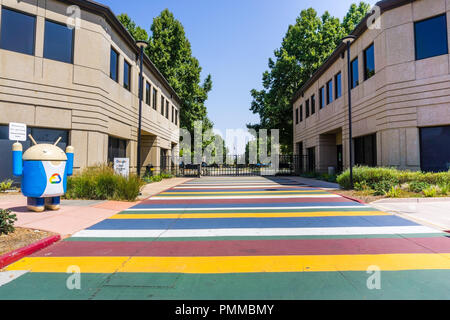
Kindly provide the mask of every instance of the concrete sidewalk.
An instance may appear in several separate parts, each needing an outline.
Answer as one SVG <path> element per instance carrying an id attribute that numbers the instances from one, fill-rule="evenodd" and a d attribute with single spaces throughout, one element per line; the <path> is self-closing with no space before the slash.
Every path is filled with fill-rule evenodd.
<path id="1" fill-rule="evenodd" d="M 380 210 L 395 214 L 416 222 L 446 231 L 450 230 L 450 197 L 444 197 L 442 198 L 419 198 L 383 199 L 370 203 L 370 205 Z"/>
<path id="2" fill-rule="evenodd" d="M 60 234 L 64 238 L 69 236 L 81 230 L 85 229 L 137 204 L 138 202 L 90 200 L 62 200 L 60 210 L 56 211 L 45 211 L 40 213 L 28 211 L 26 207 L 27 203 L 27 198 L 20 194 L 0 194 L 0 208 L 12 210 L 12 213 L 16 214 L 18 219 L 14 226 L 24 228 L 48 231 Z M 167 189 L 190 180 L 185 178 L 173 178 L 145 185 L 141 192 L 142 194 L 137 200 L 142 200 Z"/>
<path id="3" fill-rule="evenodd" d="M 320 180 L 307 178 L 295 176 L 289 176 L 288 178 L 295 181 L 312 187 L 316 187 L 328 190 L 339 190 L 340 188 L 339 184 Z"/>

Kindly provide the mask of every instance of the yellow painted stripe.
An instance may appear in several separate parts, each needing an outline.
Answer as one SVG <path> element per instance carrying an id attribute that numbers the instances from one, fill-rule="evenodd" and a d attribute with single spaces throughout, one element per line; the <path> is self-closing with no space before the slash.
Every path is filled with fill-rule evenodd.
<path id="1" fill-rule="evenodd" d="M 207 218 L 253 218 L 276 217 L 280 218 L 285 217 L 310 217 L 333 216 L 386 216 L 391 214 L 379 211 L 357 211 L 347 212 L 344 211 L 340 212 L 292 212 L 270 213 L 204 213 L 206 214 L 198 213 L 189 214 L 191 213 L 167 214 L 117 214 L 108 219 L 175 219 L 180 218 L 184 219 Z"/>
<path id="2" fill-rule="evenodd" d="M 450 269 L 450 254 L 380 254 L 376 255 L 316 255 L 294 256 L 262 256 L 200 257 L 31 257 L 25 258 L 9 266 L 6 270 L 10 271 L 17 270 L 29 270 L 33 272 L 66 272 L 70 266 L 78 266 L 82 273 L 141 272 L 156 273 L 244 273 L 267 272 L 298 272 L 311 271 L 315 272 L 336 271 L 366 271 L 369 266 L 377 266 L 382 271 L 438 269 Z"/>
<path id="3" fill-rule="evenodd" d="M 211 192 L 163 192 L 158 195 L 183 195 L 190 194 L 194 195 L 217 194 L 241 194 L 256 193 L 260 194 L 275 193 L 296 193 L 300 194 L 307 193 L 319 193 L 324 194 L 329 193 L 321 190 L 320 190 L 293 190 L 289 191 L 233 191 Z"/>

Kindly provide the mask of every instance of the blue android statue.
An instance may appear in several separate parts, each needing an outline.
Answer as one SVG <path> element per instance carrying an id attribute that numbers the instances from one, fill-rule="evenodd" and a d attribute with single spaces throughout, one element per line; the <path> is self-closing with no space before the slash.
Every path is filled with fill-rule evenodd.
<path id="1" fill-rule="evenodd" d="M 66 153 L 56 145 L 60 141 L 61 137 L 53 144 L 37 144 L 31 135 L 29 136 L 34 145 L 28 149 L 23 153 L 22 145 L 18 142 L 13 144 L 13 175 L 22 178 L 21 188 L 23 195 L 27 197 L 27 208 L 32 211 L 41 212 L 45 209 L 56 210 L 60 209 L 60 196 L 65 194 L 67 187 L 67 177 L 73 174 L 74 148 L 69 145 L 66 149 Z"/>

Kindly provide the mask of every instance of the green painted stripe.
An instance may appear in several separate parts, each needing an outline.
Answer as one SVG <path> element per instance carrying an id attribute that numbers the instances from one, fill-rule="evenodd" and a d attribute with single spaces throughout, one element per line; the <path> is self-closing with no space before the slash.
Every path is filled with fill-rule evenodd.
<path id="1" fill-rule="evenodd" d="M 116 238 L 99 238 L 77 237 L 66 238 L 64 241 L 77 241 L 100 242 L 143 242 L 164 241 L 162 242 L 171 241 L 212 241 L 235 240 L 280 240 L 303 239 L 349 239 L 353 238 L 357 239 L 374 238 L 412 238 L 435 237 L 441 237 L 447 235 L 444 233 L 435 233 L 431 234 L 400 234 L 392 235 L 394 234 L 366 235 L 351 235 L 309 236 L 241 236 L 219 237 L 184 237 L 162 238 L 124 238 L 120 237 Z"/>
<path id="2" fill-rule="evenodd" d="M 0 299 L 34 299 L 38 300 L 101 299 L 105 300 L 126 299 L 139 299 L 216 300 L 278 299 L 287 300 L 314 299 L 425 299 L 450 299 L 450 270 L 410 270 L 406 271 L 381 271 L 381 290 L 370 290 L 366 287 L 369 275 L 364 271 L 326 272 L 275 273 L 207 274 L 126 273 L 104 274 L 81 273 L 81 290 L 69 290 L 66 286 L 68 273 L 28 273 L 0 288 Z"/>
<path id="3" fill-rule="evenodd" d="M 368 207 L 342 208 L 336 207 L 335 208 L 323 209 L 289 209 L 291 208 L 283 209 L 238 209 L 232 208 L 224 210 L 222 209 L 217 210 L 212 208 L 208 210 L 182 209 L 166 211 L 160 210 L 138 210 L 140 211 L 125 210 L 117 214 L 153 214 L 186 213 L 267 213 L 300 212 L 342 212 L 365 211 L 381 211 L 374 208 Z"/>

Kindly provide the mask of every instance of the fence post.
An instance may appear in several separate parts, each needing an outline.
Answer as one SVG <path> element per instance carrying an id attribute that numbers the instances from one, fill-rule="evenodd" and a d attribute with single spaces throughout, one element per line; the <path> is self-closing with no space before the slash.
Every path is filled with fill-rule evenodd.
<path id="1" fill-rule="evenodd" d="M 197 173 L 197 177 L 200 178 L 201 176 L 201 164 L 196 165 L 198 166 Z"/>

